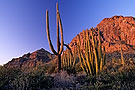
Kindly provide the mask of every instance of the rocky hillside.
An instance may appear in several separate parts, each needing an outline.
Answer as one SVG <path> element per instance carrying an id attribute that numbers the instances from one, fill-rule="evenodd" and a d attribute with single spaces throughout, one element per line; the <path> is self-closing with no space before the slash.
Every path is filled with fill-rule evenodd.
<path id="1" fill-rule="evenodd" d="M 32 53 L 25 54 L 21 57 L 17 58 L 14 58 L 6 64 L 3 66 L 10 67 L 16 67 L 24 69 L 28 69 L 29 68 L 39 66 L 37 65 L 46 63 L 51 60 L 55 58 L 55 56 L 42 48 L 42 49 L 36 51 Z"/>
<path id="2" fill-rule="evenodd" d="M 128 17 L 118 16 L 114 16 L 110 18 L 107 18 L 103 19 L 95 28 L 91 29 L 94 30 L 96 36 L 97 32 L 97 28 L 100 29 L 102 38 L 102 43 L 103 41 L 102 45 L 104 45 L 106 49 L 106 52 L 111 53 L 115 51 L 119 51 L 120 49 L 120 44 L 122 44 L 122 47 L 124 51 L 133 52 L 135 52 L 134 49 L 135 51 L 135 18 L 133 17 Z M 74 37 L 69 46 L 72 47 L 70 48 L 76 47 L 78 40 L 77 41 L 77 37 L 78 36 Z M 81 33 L 83 32 L 79 33 L 81 39 L 81 43 L 83 43 L 83 33 Z M 89 31 L 90 33 L 90 30 Z"/>
<path id="3" fill-rule="evenodd" d="M 135 18 L 133 17 L 132 17 L 114 16 L 110 18 L 106 18 L 101 21 L 95 28 L 91 29 L 88 31 L 93 30 L 94 32 L 95 37 L 97 34 L 97 28 L 100 29 L 101 33 L 100 32 L 102 39 L 102 45 L 104 45 L 107 53 L 111 53 L 116 51 L 119 51 L 120 47 L 120 43 L 122 46 L 123 50 L 128 52 L 126 56 L 125 54 L 124 56 L 129 57 L 135 57 Z M 56 57 L 45 50 L 43 49 L 41 49 L 36 51 L 35 52 L 26 54 L 21 57 L 12 59 L 12 60 L 5 65 L 5 66 L 10 67 L 17 67 L 25 69 L 25 68 L 29 68 L 37 66 L 37 65 L 42 63 L 43 64 L 55 58 Z M 74 37 L 69 45 L 72 50 L 75 50 L 72 48 L 77 47 L 77 41 L 78 43 L 77 37 L 78 36 Z M 119 55 L 118 52 L 112 54 L 108 54 L 107 58 L 114 57 L 120 57 L 120 53 Z M 81 32 L 79 33 L 81 40 L 81 44 L 83 44 L 83 33 Z M 129 55 L 129 52 L 131 52 L 133 53 Z M 84 48 L 82 47 L 81 47 L 82 49 Z M 56 62 L 56 59 L 55 60 Z"/>

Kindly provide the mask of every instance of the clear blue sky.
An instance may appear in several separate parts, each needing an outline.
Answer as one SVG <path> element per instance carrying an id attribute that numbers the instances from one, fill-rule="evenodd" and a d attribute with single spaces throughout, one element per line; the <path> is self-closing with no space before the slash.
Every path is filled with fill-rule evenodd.
<path id="1" fill-rule="evenodd" d="M 45 48 L 46 50 L 50 51 L 48 44 L 47 37 L 46 38 L 45 13 L 46 9 L 50 10 L 49 11 L 50 26 L 51 34 L 51 38 L 54 45 L 56 46 L 56 16 L 55 18 L 56 12 L 56 2 L 60 3 L 59 4 L 59 8 L 61 16 L 64 32 L 64 40 L 66 43 L 70 43 L 70 42 L 74 36 L 75 36 L 84 29 L 95 27 L 103 18 L 107 17 L 111 17 L 115 15 L 134 16 L 135 16 L 135 0 L 0 0 L 0 64 L 2 64 L 6 63 L 13 58 L 23 55 L 25 53 L 31 52 L 37 50 L 41 48 Z"/>

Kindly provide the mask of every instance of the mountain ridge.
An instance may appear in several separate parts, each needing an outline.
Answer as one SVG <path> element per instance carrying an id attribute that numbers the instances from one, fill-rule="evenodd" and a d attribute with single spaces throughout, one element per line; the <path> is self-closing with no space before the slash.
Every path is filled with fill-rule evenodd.
<path id="1" fill-rule="evenodd" d="M 105 18 L 94 28 L 93 29 L 96 35 L 97 33 L 97 29 L 100 29 L 101 35 L 102 45 L 105 46 L 106 50 L 107 53 L 111 53 L 117 51 L 121 50 L 120 49 L 120 44 L 122 44 L 122 47 L 124 51 L 128 51 L 128 50 L 132 51 L 129 49 L 135 50 L 135 18 L 130 16 L 129 17 L 119 16 L 114 16 L 110 18 Z M 77 47 L 77 41 L 78 43 L 77 36 L 75 36 L 72 40 L 69 45 L 71 47 L 69 48 Z M 83 42 L 83 33 L 81 32 L 77 35 L 80 35 L 81 39 L 82 44 Z M 90 33 L 91 28 L 90 30 L 88 30 Z M 122 34 L 120 33 L 123 32 Z M 120 39 L 121 36 L 121 41 Z"/>
<path id="2" fill-rule="evenodd" d="M 44 64 L 55 58 L 55 56 L 46 50 L 42 48 L 40 49 L 35 51 L 31 53 L 24 54 L 24 55 L 18 58 L 14 58 L 6 64 L 3 66 L 8 67 L 15 67 L 19 68 L 26 69 L 38 66 L 38 64 Z"/>
<path id="3" fill-rule="evenodd" d="M 96 27 L 89 30 L 88 30 L 90 34 L 90 30 L 94 30 L 94 34 L 97 35 L 97 29 L 100 29 L 101 33 L 101 37 L 102 45 L 105 46 L 106 50 L 107 53 L 119 52 L 120 48 L 120 44 L 122 45 L 122 49 L 126 52 L 127 52 L 127 54 L 131 53 L 133 55 L 127 55 L 128 58 L 128 56 L 133 57 L 135 57 L 135 18 L 130 16 L 131 17 L 118 16 L 114 16 L 110 18 L 104 18 Z M 17 67 L 25 69 L 26 68 L 36 67 L 38 64 L 39 63 L 44 64 L 50 62 L 48 61 L 56 60 L 55 55 L 54 55 L 42 48 L 41 49 L 31 53 L 25 54 L 22 57 L 16 58 L 13 59 L 3 66 L 10 67 Z M 73 52 L 75 46 L 77 49 L 77 42 L 78 44 L 77 36 L 75 36 L 70 43 L 69 46 Z M 77 35 L 80 35 L 81 42 L 83 45 L 83 33 L 81 32 Z M 115 56 L 118 55 L 117 53 L 115 54 Z M 110 58 L 109 54 L 108 57 Z M 81 47 L 82 49 L 84 48 L 82 47 Z M 124 33 L 121 33 L 122 32 Z"/>

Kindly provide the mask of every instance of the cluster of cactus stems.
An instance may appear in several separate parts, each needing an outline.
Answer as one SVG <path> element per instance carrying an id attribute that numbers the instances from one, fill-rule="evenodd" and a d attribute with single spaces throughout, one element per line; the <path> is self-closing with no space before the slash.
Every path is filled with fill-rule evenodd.
<path id="1" fill-rule="evenodd" d="M 50 37 L 49 27 L 49 23 L 48 10 L 46 10 L 46 31 L 49 44 L 51 51 L 57 56 L 58 60 L 58 71 L 62 70 L 61 69 L 61 55 L 63 51 L 64 42 L 63 37 L 63 31 L 62 24 L 59 12 L 58 7 L 58 3 L 56 3 L 56 7 L 57 11 L 56 9 L 57 13 L 57 16 L 56 14 L 57 20 L 56 22 L 57 26 L 57 50 L 56 52 L 52 44 Z M 60 43 L 59 32 L 59 24 L 60 26 L 60 31 L 61 37 L 61 41 Z"/>
<path id="2" fill-rule="evenodd" d="M 83 32 L 83 38 L 84 44 L 83 42 L 84 50 L 86 52 L 82 52 L 81 47 L 82 47 L 81 44 L 80 37 L 78 34 L 78 41 L 79 41 L 77 45 L 78 47 L 78 52 L 79 58 L 81 65 L 82 69 L 85 71 L 88 76 L 93 75 L 97 75 L 99 71 L 103 69 L 103 67 L 105 64 L 106 58 L 105 51 L 105 47 L 102 48 L 100 35 L 100 31 L 98 28 L 98 35 L 96 38 L 93 34 L 93 29 L 90 30 L 90 36 L 88 30 L 84 31 Z"/>
<path id="3" fill-rule="evenodd" d="M 63 52 L 62 59 L 62 68 L 65 70 L 70 69 L 74 69 L 76 65 L 76 57 L 77 59 L 76 49 L 74 47 L 74 50 L 73 55 L 70 51 L 70 50 L 65 51 L 67 52 Z"/>
<path id="4" fill-rule="evenodd" d="M 125 63 L 123 54 L 122 45 L 120 45 L 120 49 L 121 57 L 121 64 L 124 65 Z"/>
<path id="5" fill-rule="evenodd" d="M 122 45 L 122 38 L 121 38 L 123 33 L 121 32 L 119 37 L 120 41 L 120 48 L 121 60 L 121 64 L 124 65 L 125 63 L 123 54 Z"/>

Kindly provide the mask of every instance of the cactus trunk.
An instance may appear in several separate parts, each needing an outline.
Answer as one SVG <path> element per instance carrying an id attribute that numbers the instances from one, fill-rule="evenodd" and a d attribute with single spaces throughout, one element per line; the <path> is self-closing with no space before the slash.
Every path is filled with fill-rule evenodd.
<path id="1" fill-rule="evenodd" d="M 61 54 L 57 55 L 58 60 L 57 58 L 58 62 L 58 69 L 60 72 L 61 68 L 61 55 L 59 55 Z"/>

